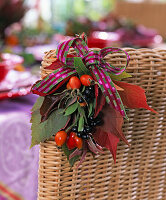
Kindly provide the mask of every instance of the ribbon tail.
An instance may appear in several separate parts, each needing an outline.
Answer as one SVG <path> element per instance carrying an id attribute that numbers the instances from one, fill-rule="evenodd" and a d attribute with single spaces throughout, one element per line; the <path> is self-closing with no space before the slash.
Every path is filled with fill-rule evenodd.
<path id="1" fill-rule="evenodd" d="M 119 94 L 114 85 L 114 84 L 111 79 L 107 71 L 104 70 L 106 69 L 99 68 L 95 65 L 94 65 L 92 66 L 91 67 L 92 71 L 98 82 L 102 92 L 106 99 L 106 102 L 110 105 L 116 110 L 120 112 L 121 115 L 127 119 L 128 119 L 125 109 Z"/>
<path id="2" fill-rule="evenodd" d="M 41 96 L 45 96 L 52 93 L 54 91 L 55 93 L 55 88 L 57 89 L 59 88 L 58 85 L 65 82 L 64 80 L 66 80 L 76 73 L 76 70 L 74 70 L 66 66 L 64 68 L 64 66 L 56 70 L 52 73 L 47 76 L 42 80 L 37 82 L 37 83 L 32 86 L 32 92 Z"/>

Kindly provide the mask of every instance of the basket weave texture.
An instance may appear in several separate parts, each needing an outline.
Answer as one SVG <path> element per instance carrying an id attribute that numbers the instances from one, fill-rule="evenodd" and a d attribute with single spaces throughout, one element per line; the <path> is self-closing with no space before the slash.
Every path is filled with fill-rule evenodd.
<path id="1" fill-rule="evenodd" d="M 142 86 L 145 89 L 149 105 L 159 112 L 158 116 L 146 110 L 140 109 L 131 109 L 128 113 L 129 121 L 125 121 L 123 128 L 124 133 L 131 146 L 129 147 L 122 142 L 119 143 L 117 151 L 117 161 L 115 165 L 109 151 L 105 150 L 103 155 L 97 155 L 93 157 L 91 153 L 87 154 L 86 159 L 77 170 L 76 165 L 71 169 L 65 155 L 56 146 L 53 138 L 45 142 L 40 144 L 39 178 L 38 191 L 38 200 L 105 200 L 166 200 L 166 111 L 166 50 L 135 49 L 127 48 L 126 50 L 129 54 L 131 59 L 126 71 L 133 75 L 132 78 L 126 79 L 126 82 Z M 45 54 L 41 69 L 41 76 L 42 78 L 53 71 L 44 69 L 53 62 L 56 58 L 54 49 Z M 122 66 L 125 62 L 125 57 L 123 53 L 113 53 L 106 57 L 106 61 L 117 66 Z"/>

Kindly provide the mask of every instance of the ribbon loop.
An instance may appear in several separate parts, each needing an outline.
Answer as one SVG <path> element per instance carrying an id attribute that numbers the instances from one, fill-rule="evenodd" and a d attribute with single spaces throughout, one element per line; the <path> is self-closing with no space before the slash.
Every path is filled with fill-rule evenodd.
<path id="1" fill-rule="evenodd" d="M 110 73 L 117 75 L 122 73 L 126 68 L 129 62 L 129 55 L 124 51 L 118 48 L 112 48 L 108 47 L 104 48 L 99 51 L 90 51 L 86 43 L 83 39 L 76 37 L 78 38 L 68 40 L 60 44 L 57 49 L 57 58 L 66 65 L 56 70 L 45 78 L 34 85 L 32 89 L 33 92 L 43 96 L 53 93 L 59 87 L 67 80 L 72 76 L 80 71 L 78 67 L 84 67 L 78 62 L 74 62 L 77 60 L 72 57 L 67 57 L 70 48 L 73 47 L 76 52 L 76 56 L 82 58 L 82 64 L 85 64 L 84 68 L 90 68 L 91 74 L 96 78 L 108 104 L 109 104 L 122 114 L 122 116 L 126 116 L 125 109 L 121 100 L 119 94 L 114 85 L 110 77 Z M 110 64 L 104 61 L 104 57 L 114 52 L 121 52 L 125 53 L 126 57 L 126 65 L 122 67 L 117 67 Z M 77 68 L 76 69 L 75 63 L 77 63 Z M 85 70 L 82 71 L 86 74 Z"/>
<path id="2" fill-rule="evenodd" d="M 60 44 L 57 49 L 57 58 L 62 62 L 65 64 L 67 64 L 67 55 L 69 51 L 70 48 L 73 47 L 78 55 L 83 58 L 88 52 L 88 47 L 86 43 L 83 39 L 79 38 L 74 38 L 76 39 L 71 39 Z"/>
<path id="3" fill-rule="evenodd" d="M 100 52 L 98 51 L 91 51 L 87 53 L 88 54 L 84 56 L 83 60 L 86 64 L 87 68 L 88 67 L 91 65 L 101 65 L 102 64 L 102 60 L 100 54 Z"/>
<path id="4" fill-rule="evenodd" d="M 126 62 L 125 66 L 119 67 L 114 66 L 110 64 L 106 63 L 107 68 L 110 72 L 111 73 L 115 75 L 119 75 L 120 74 L 124 71 L 125 71 L 125 70 L 129 63 L 130 58 L 127 52 L 121 49 L 112 47 L 110 48 L 111 47 L 107 47 L 105 48 L 104 48 L 100 50 L 100 54 L 103 60 L 104 58 L 104 57 L 112 53 L 117 52 L 123 52 L 125 54 L 126 58 Z"/>

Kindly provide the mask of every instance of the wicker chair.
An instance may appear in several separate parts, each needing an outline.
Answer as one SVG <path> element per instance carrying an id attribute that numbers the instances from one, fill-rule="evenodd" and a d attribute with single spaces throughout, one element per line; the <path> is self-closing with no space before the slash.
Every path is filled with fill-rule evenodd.
<path id="1" fill-rule="evenodd" d="M 163 37 L 166 37 L 166 28 L 165 24 L 166 18 L 166 4 L 165 2 L 148 0 L 144 2 L 138 2 L 120 1 L 116 1 L 115 9 L 114 12 L 119 16 L 127 17 L 128 19 L 132 19 L 133 21 L 134 22 L 138 24 L 142 24 L 146 26 L 147 27 L 156 29 Z"/>
<path id="2" fill-rule="evenodd" d="M 127 71 L 134 76 L 125 81 L 127 82 L 142 86 L 146 91 L 148 102 L 160 114 L 156 115 L 149 111 L 140 109 L 133 109 L 128 112 L 129 122 L 126 121 L 122 129 L 131 145 L 130 148 L 122 142 L 119 143 L 117 153 L 117 161 L 115 165 L 109 151 L 105 150 L 104 154 L 93 157 L 90 152 L 86 157 L 86 159 L 77 170 L 76 165 L 71 169 L 65 156 L 56 146 L 53 138 L 46 142 L 40 145 L 39 179 L 38 196 L 38 200 L 105 200 L 166 200 L 166 111 L 166 50 L 134 49 L 129 48 L 125 49 L 129 54 L 131 59 Z M 41 72 L 42 77 L 52 72 L 51 70 L 46 70 L 45 67 L 51 64 L 55 58 L 55 51 L 53 50 L 46 53 L 42 63 Z M 125 61 L 125 56 L 121 53 L 114 53 L 106 57 L 106 61 L 120 67 Z"/>

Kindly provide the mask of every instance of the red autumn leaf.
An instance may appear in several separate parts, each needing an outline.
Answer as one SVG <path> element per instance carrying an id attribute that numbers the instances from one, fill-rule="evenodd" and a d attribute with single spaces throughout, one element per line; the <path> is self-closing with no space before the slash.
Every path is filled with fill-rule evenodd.
<path id="1" fill-rule="evenodd" d="M 104 96 L 99 88 L 97 84 L 95 84 L 95 96 L 96 100 L 95 111 L 95 115 L 94 116 L 96 117 L 102 109 L 105 104 L 106 101 Z M 97 83 L 97 79 L 96 79 L 95 75 L 94 75 L 92 70 L 90 70 L 93 78 Z"/>
<path id="2" fill-rule="evenodd" d="M 106 101 L 105 98 L 100 89 L 98 89 L 98 93 L 97 97 L 95 92 L 96 99 L 95 112 L 94 118 L 95 117 L 96 117 L 102 109 L 105 104 Z"/>
<path id="3" fill-rule="evenodd" d="M 103 121 L 104 119 L 104 121 L 103 125 L 97 128 L 95 134 L 94 133 L 94 138 L 98 144 L 102 146 L 103 147 L 107 147 L 105 148 L 109 149 L 113 156 L 115 162 L 116 160 L 116 155 L 117 145 L 119 141 L 119 139 L 122 139 L 125 143 L 129 145 L 129 144 L 124 135 L 122 131 L 123 119 L 123 118 L 120 113 L 112 108 L 107 104 L 106 104 L 102 110 L 102 111 L 104 114 Z"/>
<path id="4" fill-rule="evenodd" d="M 66 65 L 57 58 L 52 64 L 46 67 L 46 69 L 55 70 L 63 66 L 64 66 Z M 68 58 L 73 57 L 75 56 L 71 54 L 68 54 L 67 56 Z"/>
<path id="5" fill-rule="evenodd" d="M 56 61 L 55 61 L 50 65 L 46 67 L 46 69 L 55 70 L 65 65 L 60 61 L 59 60 L 58 58 Z"/>
<path id="6" fill-rule="evenodd" d="M 123 104 L 129 108 L 143 108 L 151 111 L 157 114 L 157 112 L 155 110 L 148 106 L 146 97 L 144 89 L 136 85 L 133 85 L 128 83 L 117 81 L 113 81 L 116 82 L 114 83 L 125 90 L 121 91 L 118 91 L 122 100 Z"/>
<path id="7" fill-rule="evenodd" d="M 117 145 L 119 141 L 119 138 L 115 135 L 111 133 L 109 133 L 103 132 L 99 127 L 96 132 L 94 137 L 96 141 L 99 145 L 108 149 L 108 151 L 109 149 L 113 157 L 115 164 L 116 162 L 116 157 Z"/>

